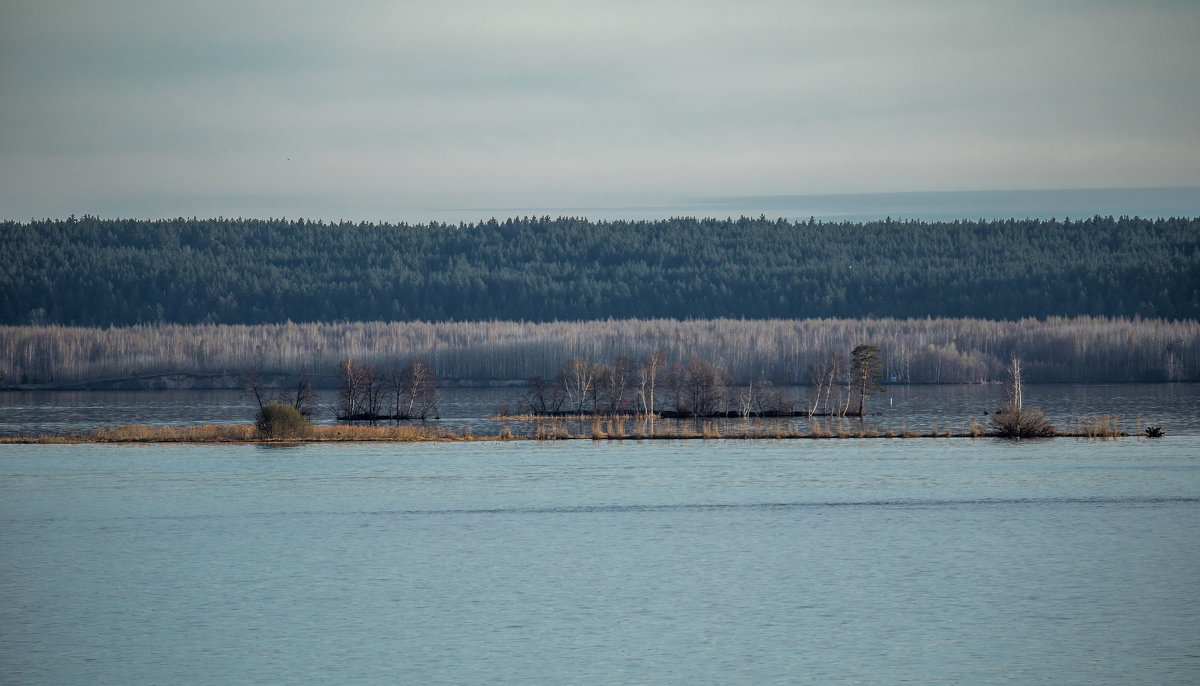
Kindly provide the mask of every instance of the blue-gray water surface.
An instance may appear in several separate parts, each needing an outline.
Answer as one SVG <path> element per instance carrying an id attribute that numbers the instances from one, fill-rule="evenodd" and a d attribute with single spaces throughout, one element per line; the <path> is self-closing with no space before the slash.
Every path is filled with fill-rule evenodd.
<path id="1" fill-rule="evenodd" d="M 69 445 L 0 446 L 0 684 L 898 684 L 1195 684 L 1200 674 L 1200 437 L 1170 436 L 1163 439 L 1006 441 L 937 439 L 307 445 L 298 447 Z"/>
<path id="2" fill-rule="evenodd" d="M 237 391 L 0 391 L 0 435 L 59 434 L 130 424 L 173 425 L 252 423 L 257 407 L 254 400 Z M 1169 435 L 1200 435 L 1200 383 L 1159 383 L 1153 384 L 1027 384 L 1026 403 L 1042 408 L 1052 422 L 1062 430 L 1072 430 L 1073 418 L 1117 415 L 1121 429 L 1134 434 L 1149 423 L 1163 426 Z M 1002 385 L 894 385 L 869 400 L 866 425 L 880 430 L 967 431 L 972 421 L 986 429 L 988 414 L 1005 403 Z M 498 422 L 491 418 L 501 405 L 519 409 L 520 387 L 478 388 L 443 388 L 439 424 L 455 431 L 471 430 L 477 435 L 497 435 L 504 424 L 517 433 L 533 433 L 533 422 Z M 333 424 L 335 392 L 325 389 L 318 392 L 319 406 L 313 421 Z M 785 396 L 799 407 L 807 406 L 811 387 L 785 387 Z M 569 423 L 571 431 L 590 435 L 590 421 Z M 794 429 L 807 432 L 811 422 L 805 417 L 795 421 Z M 841 421 L 851 433 L 861 426 L 857 419 Z"/>

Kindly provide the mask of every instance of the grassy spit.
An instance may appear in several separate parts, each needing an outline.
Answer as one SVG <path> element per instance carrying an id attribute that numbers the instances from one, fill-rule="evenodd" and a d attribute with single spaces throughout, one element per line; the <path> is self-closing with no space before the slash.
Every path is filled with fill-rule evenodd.
<path id="1" fill-rule="evenodd" d="M 36 443 L 59 444 L 82 443 L 269 443 L 383 441 L 388 442 L 450 441 L 488 440 L 490 437 L 475 437 L 467 433 L 457 433 L 441 427 L 396 425 L 386 426 L 313 425 L 304 434 L 288 438 L 263 438 L 253 425 L 216 425 L 168 426 L 126 425 L 113 428 L 100 428 L 85 432 L 74 432 L 69 435 L 48 435 L 5 437 L 0 438 L 0 443 Z"/>
<path id="2" fill-rule="evenodd" d="M 590 428 L 577 421 L 574 432 L 565 418 L 540 419 L 529 434 L 515 434 L 504 424 L 497 435 L 475 435 L 468 429 L 460 433 L 444 427 L 424 425 L 311 425 L 305 434 L 287 438 L 263 438 L 253 425 L 216 425 L 168 426 L 128 425 L 60 435 L 39 435 L 0 437 L 0 444 L 164 443 L 230 444 L 354 442 L 445 442 L 535 440 L 732 440 L 887 438 L 984 438 L 993 436 L 973 422 L 959 430 L 953 429 L 922 431 L 863 428 L 850 430 L 813 421 L 806 426 L 785 420 L 749 420 L 721 425 L 714 421 L 633 421 L 620 418 L 592 418 Z M 1055 434 L 1060 437 L 1105 439 L 1130 436 L 1106 421 L 1101 431 L 1098 422 Z"/>

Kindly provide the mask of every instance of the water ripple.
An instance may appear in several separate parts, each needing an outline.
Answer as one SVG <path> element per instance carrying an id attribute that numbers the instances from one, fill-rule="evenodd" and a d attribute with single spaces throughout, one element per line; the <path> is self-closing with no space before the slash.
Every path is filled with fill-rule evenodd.
<path id="1" fill-rule="evenodd" d="M 1123 505 L 1200 504 L 1200 496 L 1120 496 L 1115 497 L 1047 498 L 927 499 L 913 499 L 747 503 L 706 503 L 561 505 L 526 507 L 460 508 L 431 509 L 294 511 L 135 515 L 105 518 L 109 521 L 184 520 L 213 520 L 254 517 L 409 516 L 585 514 L 680 512 L 797 510 L 831 508 L 942 508 L 1025 505 Z M 61 516 L 42 518 L 7 518 L 0 521 L 52 522 L 69 521 L 74 518 Z M 97 521 L 97 517 L 89 515 L 88 520 Z"/>

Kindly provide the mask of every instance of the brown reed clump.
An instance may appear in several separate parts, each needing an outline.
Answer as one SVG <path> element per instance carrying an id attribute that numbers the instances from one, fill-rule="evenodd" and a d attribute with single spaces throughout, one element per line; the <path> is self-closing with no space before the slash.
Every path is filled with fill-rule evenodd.
<path id="1" fill-rule="evenodd" d="M 405 442 L 430 441 L 473 440 L 469 433 L 457 434 L 445 427 L 430 425 L 313 425 L 311 440 L 320 441 L 390 441 Z"/>
<path id="2" fill-rule="evenodd" d="M 20 436 L 1 438 L 0 443 L 74 444 L 83 443 L 165 443 L 169 442 L 186 443 L 248 442 L 254 440 L 257 435 L 255 427 L 239 425 L 148 426 L 144 425 L 126 425 L 124 426 L 100 428 L 84 432 L 74 431 L 69 435 L 52 435 Z"/>
<path id="3" fill-rule="evenodd" d="M 633 427 L 633 438 L 640 440 L 646 437 L 648 430 L 648 425 L 650 420 L 639 420 L 635 419 Z"/>
<path id="4" fill-rule="evenodd" d="M 1083 436 L 1093 439 L 1106 440 L 1126 435 L 1120 431 L 1117 415 L 1104 414 L 1097 417 L 1089 417 L 1079 418 L 1075 420 L 1080 429 L 1079 433 Z"/>
<path id="5" fill-rule="evenodd" d="M 625 426 L 626 418 L 623 416 L 610 415 L 607 421 L 607 432 L 611 438 L 624 438 L 627 436 Z"/>
<path id="6" fill-rule="evenodd" d="M 169 426 L 125 425 L 111 428 L 102 427 L 83 434 L 83 438 L 91 442 L 119 442 L 123 443 L 136 442 L 244 442 L 253 440 L 258 436 L 255 427 L 246 425 L 215 425 Z"/>
<path id="7" fill-rule="evenodd" d="M 971 417 L 969 424 L 968 432 L 972 438 L 978 438 L 984 434 L 976 419 Z"/>
<path id="8" fill-rule="evenodd" d="M 567 427 L 565 421 L 557 420 L 546 420 L 536 422 L 533 438 L 537 440 L 561 440 L 574 438 Z"/>
<path id="9" fill-rule="evenodd" d="M 541 441 L 554 439 L 555 437 L 552 431 L 551 423 L 546 421 L 537 421 L 535 425 L 534 436 L 535 439 Z"/>

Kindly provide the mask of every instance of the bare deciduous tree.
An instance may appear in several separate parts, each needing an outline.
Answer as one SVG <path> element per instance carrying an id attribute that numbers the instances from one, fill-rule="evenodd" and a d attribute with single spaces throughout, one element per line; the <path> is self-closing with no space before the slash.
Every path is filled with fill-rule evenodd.
<path id="1" fill-rule="evenodd" d="M 403 410 L 406 404 L 406 396 L 407 386 L 403 373 L 393 369 L 386 372 L 382 375 L 383 382 L 389 392 L 391 397 L 392 419 L 398 423 L 405 414 Z"/>
<path id="2" fill-rule="evenodd" d="M 294 408 L 306 419 L 311 419 L 317 407 L 317 393 L 312 384 L 306 367 L 302 365 L 295 371 L 295 381 L 290 385 L 280 390 L 278 394 L 278 401 Z"/>
<path id="3" fill-rule="evenodd" d="M 540 375 L 533 375 L 527 382 L 525 392 L 519 400 L 522 406 L 532 414 L 552 414 L 560 411 L 565 399 L 565 394 L 560 384 L 549 381 Z"/>
<path id="4" fill-rule="evenodd" d="M 385 387 L 382 376 L 378 375 L 374 366 L 357 364 L 352 358 L 345 358 L 339 363 L 338 382 L 338 399 L 337 418 L 351 421 L 360 420 L 374 421 L 378 418 Z"/>
<path id="5" fill-rule="evenodd" d="M 782 393 L 769 381 L 759 376 L 755 376 L 747 386 L 740 391 L 731 399 L 742 417 L 759 416 L 765 416 L 789 414 L 793 411 L 793 403 L 785 399 Z"/>
<path id="6" fill-rule="evenodd" d="M 764 380 L 760 382 L 759 405 L 759 412 L 764 415 L 771 414 L 790 414 L 794 411 L 795 401 L 785 396 L 783 391 L 775 384 L 769 381 Z"/>
<path id="7" fill-rule="evenodd" d="M 381 417 L 386 389 L 382 374 L 377 373 L 376 366 L 366 366 L 362 369 L 364 377 L 364 401 L 362 405 L 366 419 L 373 424 Z"/>
<path id="8" fill-rule="evenodd" d="M 597 382 L 601 366 L 581 356 L 574 356 L 560 370 L 558 376 L 559 382 L 565 392 L 568 403 L 578 413 L 582 413 L 589 399 L 594 401 Z"/>
<path id="9" fill-rule="evenodd" d="M 634 362 L 626 356 L 620 355 L 613 361 L 612 365 L 604 369 L 601 380 L 602 395 L 604 402 L 604 410 L 611 414 L 627 412 L 629 408 L 629 397 L 630 385 L 634 372 Z"/>
<path id="10" fill-rule="evenodd" d="M 414 358 L 406 368 L 403 377 L 405 381 L 408 404 L 406 416 L 410 418 L 415 417 L 424 420 L 431 414 L 438 416 L 440 400 L 437 390 L 437 378 L 430 366 L 421 358 Z"/>
<path id="11" fill-rule="evenodd" d="M 661 349 L 653 350 L 639 368 L 639 385 L 638 396 L 641 407 L 642 415 L 652 415 L 656 413 L 655 395 L 656 385 L 660 375 L 666 367 L 666 353 Z"/>
<path id="12" fill-rule="evenodd" d="M 834 413 L 832 398 L 832 391 L 840 374 L 844 371 L 845 363 L 843 356 L 838 351 L 821 358 L 817 363 L 809 368 L 809 379 L 814 391 L 809 411 L 813 416 L 820 412 L 829 415 Z"/>
<path id="13" fill-rule="evenodd" d="M 1009 438 L 1030 438 L 1055 436 L 1056 430 L 1045 417 L 1043 412 L 1036 408 L 1025 408 L 1023 404 L 1023 381 L 1021 364 L 1019 358 L 1013 357 L 1008 367 L 1009 379 L 1006 389 L 1006 406 L 989 417 L 991 424 L 997 436 Z"/>
<path id="14" fill-rule="evenodd" d="M 1009 382 L 1006 388 L 1006 393 L 1008 405 L 1020 411 L 1023 406 L 1023 387 L 1022 368 L 1020 359 L 1014 356 L 1011 360 L 1007 368 L 1009 376 Z"/>
<path id="15" fill-rule="evenodd" d="M 677 365 L 672 371 L 672 394 L 676 402 L 676 411 L 683 415 L 699 417 L 712 416 L 718 412 L 725 397 L 728 383 L 728 376 L 725 370 L 697 356 L 692 356 L 685 365 Z"/>
<path id="16" fill-rule="evenodd" d="M 255 369 L 248 368 L 243 371 L 239 378 L 239 383 L 243 391 L 243 396 L 252 397 L 256 400 L 260 414 L 263 410 L 265 404 L 263 399 L 264 387 L 262 378 L 259 372 Z"/>
<path id="17" fill-rule="evenodd" d="M 759 403 L 759 380 L 756 376 L 750 383 L 737 394 L 734 399 L 737 405 L 739 413 L 742 418 L 747 418 L 757 413 L 757 406 Z"/>

